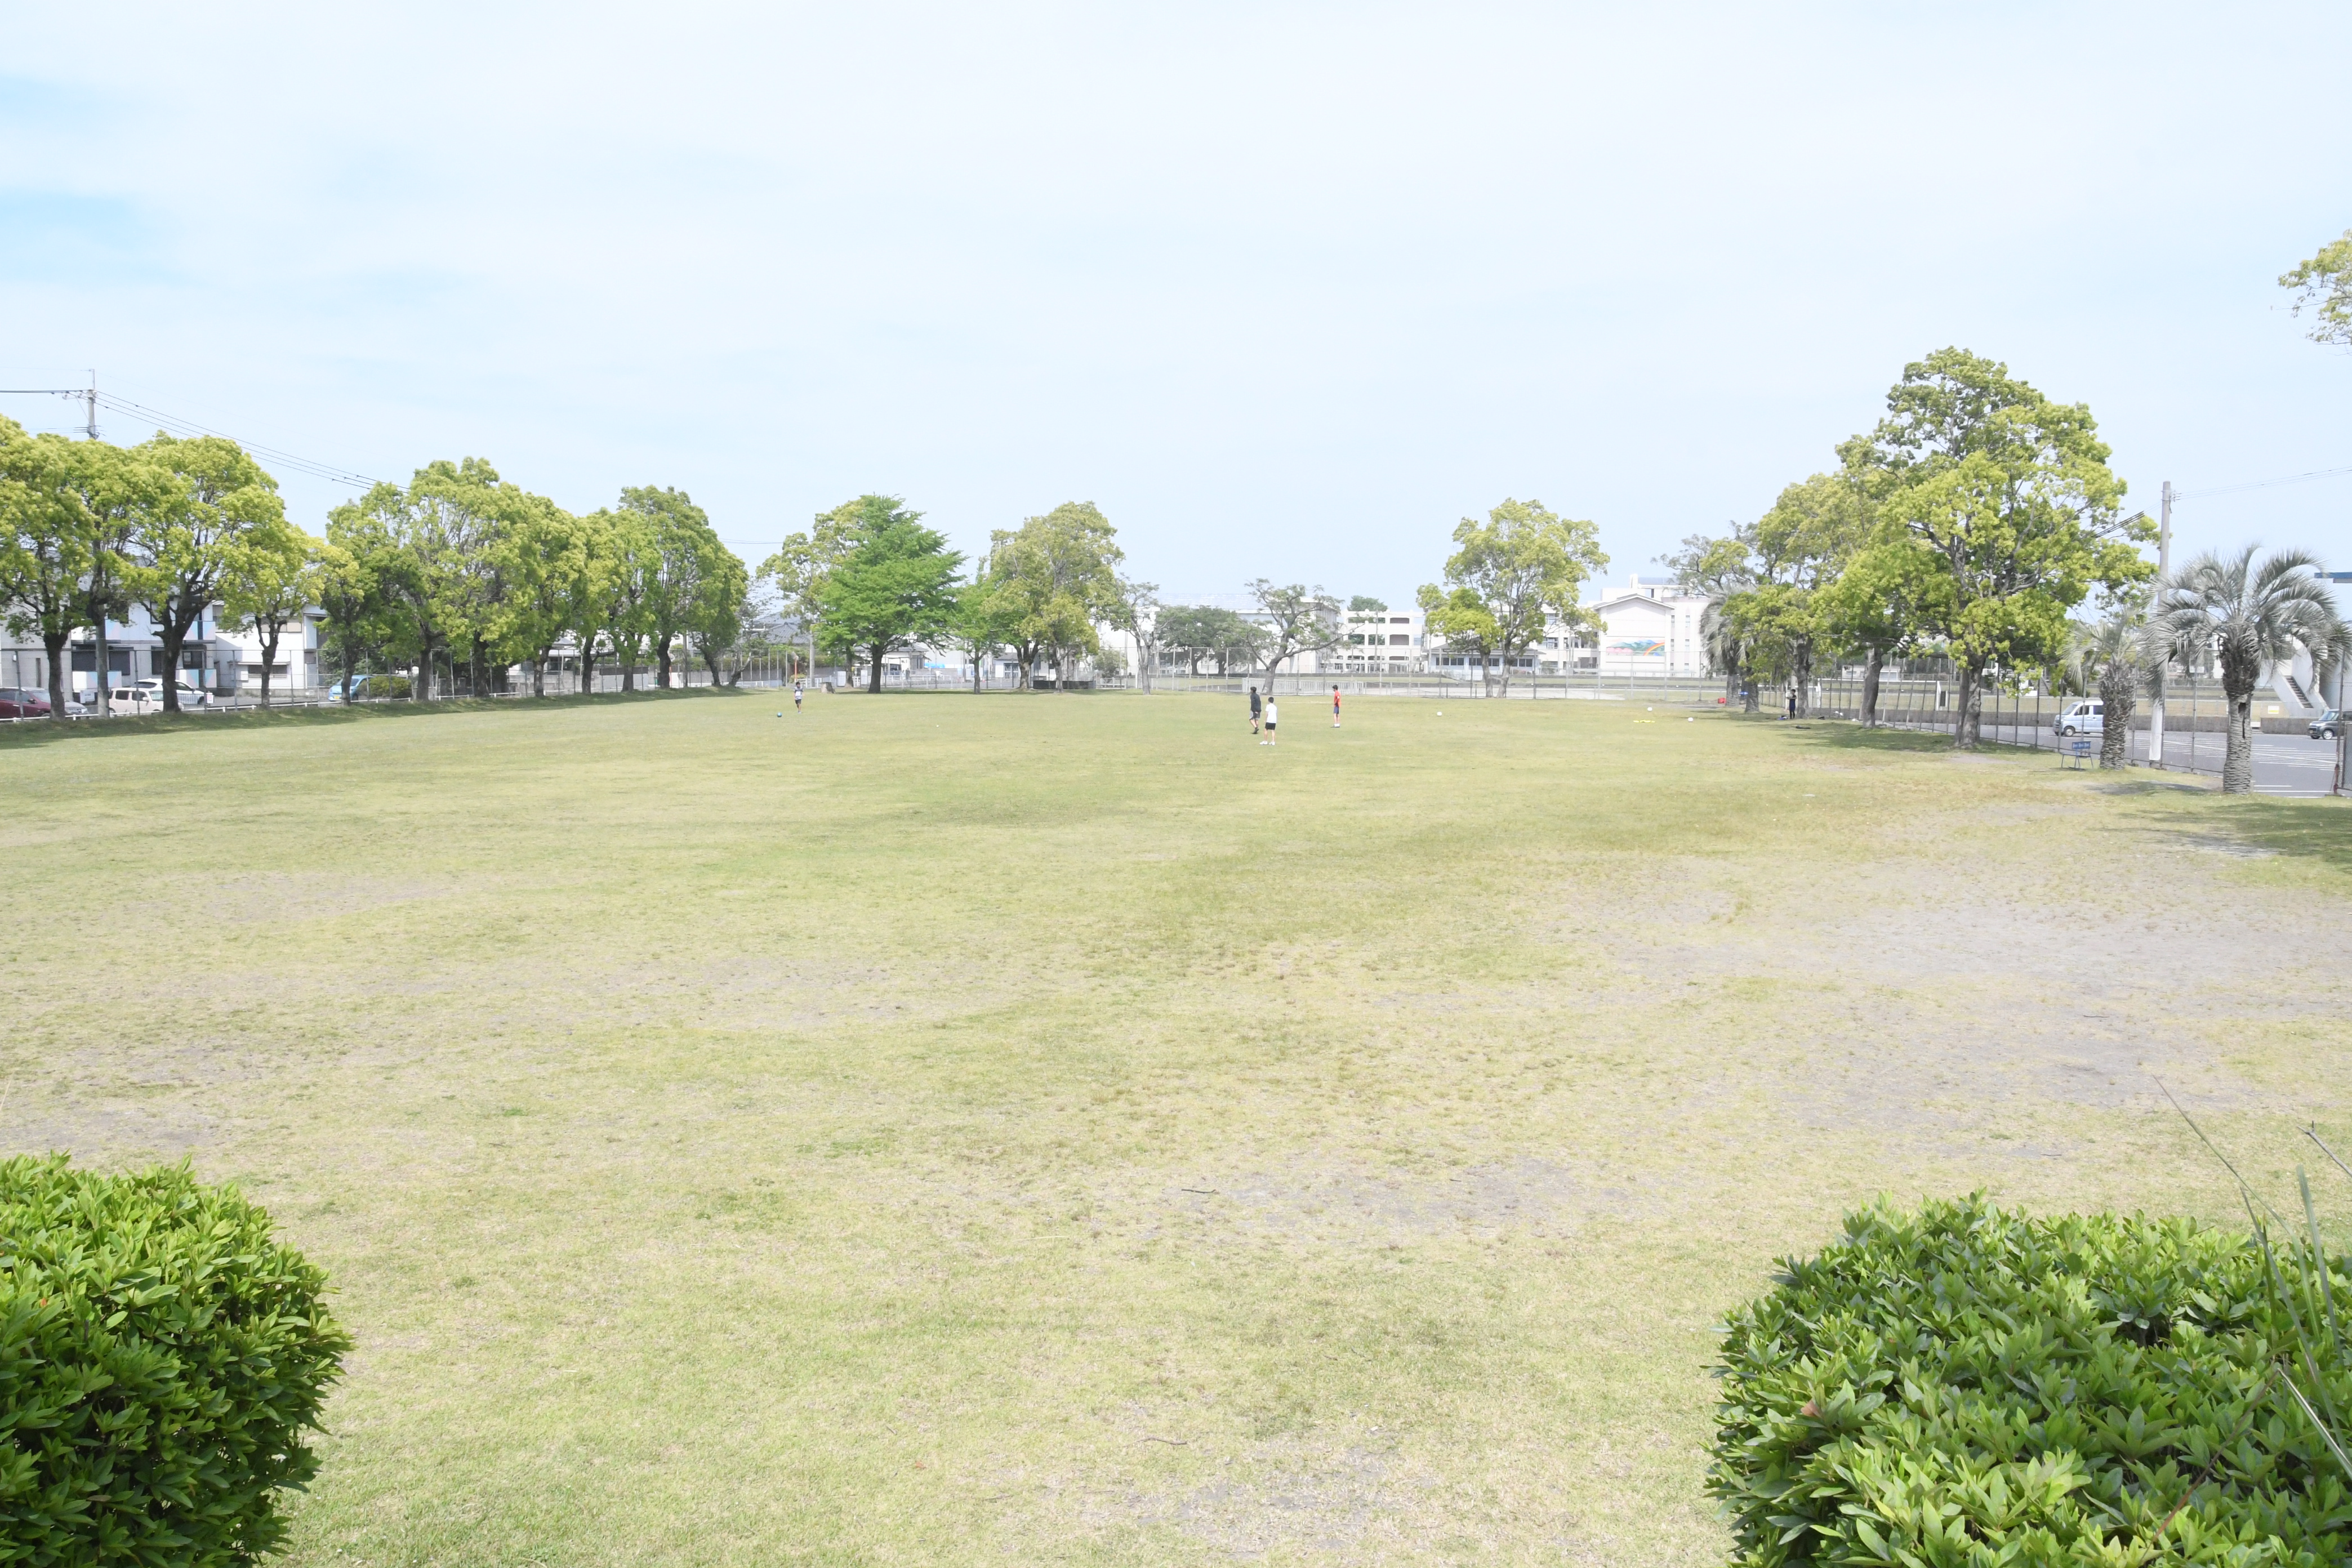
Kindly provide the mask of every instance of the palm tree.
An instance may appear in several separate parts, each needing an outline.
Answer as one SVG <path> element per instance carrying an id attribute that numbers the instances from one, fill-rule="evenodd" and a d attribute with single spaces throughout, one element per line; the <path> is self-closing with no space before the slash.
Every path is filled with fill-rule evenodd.
<path id="1" fill-rule="evenodd" d="M 1745 711 L 1755 712 L 1759 708 L 1758 694 L 1753 680 L 1748 680 L 1750 650 L 1743 629 L 1725 614 L 1726 601 L 1719 597 L 1711 600 L 1702 614 L 1701 635 L 1703 647 L 1711 667 L 1724 676 L 1726 701 L 1739 694 L 1746 679 Z"/>
<path id="2" fill-rule="evenodd" d="M 2248 794 L 2252 788 L 2251 713 L 2253 693 L 2267 666 L 2291 658 L 2299 648 L 2318 653 L 2341 646 L 2345 634 L 2315 558 L 2299 550 L 2282 551 L 2255 567 L 2253 545 L 2230 559 L 2207 552 L 2183 565 L 2161 585 L 2152 631 L 2159 646 L 2178 649 L 2206 642 L 2218 656 L 2227 708 L 2223 791 Z"/>
<path id="3" fill-rule="evenodd" d="M 2100 765 L 2103 770 L 2122 769 L 2128 765 L 2129 735 L 2138 691 L 2148 677 L 2152 661 L 2147 628 L 2131 607 L 2119 608 L 2089 631 L 2075 654 L 2084 679 L 2095 679 L 2103 713 L 2102 742 Z"/>

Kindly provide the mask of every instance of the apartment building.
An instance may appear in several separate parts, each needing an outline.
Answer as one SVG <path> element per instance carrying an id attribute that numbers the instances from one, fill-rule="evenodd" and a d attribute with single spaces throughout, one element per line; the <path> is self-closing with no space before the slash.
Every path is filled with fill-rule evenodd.
<path id="1" fill-rule="evenodd" d="M 209 693 L 226 697 L 260 689 L 263 652 L 261 639 L 254 632 L 225 625 L 208 610 L 182 647 L 179 679 Z M 125 619 L 106 624 L 108 687 L 119 688 L 165 676 L 162 641 L 143 608 L 134 605 Z M 318 614 L 314 611 L 282 634 L 270 678 L 273 690 L 291 692 L 320 685 Z M 17 637 L 0 629 L 0 686 L 46 689 L 49 677 L 47 651 L 37 639 Z M 81 628 L 67 645 L 65 683 L 69 700 L 94 705 L 99 683 L 97 637 L 90 628 Z"/>

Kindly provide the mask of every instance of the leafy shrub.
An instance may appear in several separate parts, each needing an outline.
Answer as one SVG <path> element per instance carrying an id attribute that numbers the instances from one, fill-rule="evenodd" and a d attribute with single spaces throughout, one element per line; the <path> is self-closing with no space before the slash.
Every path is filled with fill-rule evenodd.
<path id="1" fill-rule="evenodd" d="M 2349 1288 L 2342 1260 L 2299 1273 L 2243 1236 L 2174 1220 L 2106 1215 L 2037 1219 L 1991 1207 L 1979 1196 L 1904 1214 L 1884 1205 L 1848 1218 L 1845 1238 L 1808 1261 L 1785 1261 L 1776 1289 L 1732 1316 L 1724 1346 L 1722 1398 L 1710 1488 L 1728 1506 L 1743 1565 L 1864 1564 L 1926 1568 L 2155 1563 L 2335 1566 L 2352 1550 L 2352 1499 L 2344 1468 L 2297 1395 L 2326 1412 L 2352 1411 L 2352 1380 L 2340 1359 L 2308 1360 L 2295 1315 L 2332 1311 Z"/>
<path id="2" fill-rule="evenodd" d="M 0 1161 L 0 1564 L 215 1565 L 247 1563 L 277 1543 L 284 1529 L 275 1507 L 279 1488 L 300 1488 L 318 1468 L 304 1442 L 349 1342 L 320 1305 L 323 1273 L 271 1238 L 268 1215 L 230 1189 L 201 1185 L 184 1166 L 115 1177 L 72 1170 L 62 1157 Z"/>

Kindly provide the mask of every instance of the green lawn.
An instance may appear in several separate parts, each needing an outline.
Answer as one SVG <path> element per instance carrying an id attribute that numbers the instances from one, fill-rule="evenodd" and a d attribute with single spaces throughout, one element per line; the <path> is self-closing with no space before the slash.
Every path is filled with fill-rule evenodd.
<path id="1" fill-rule="evenodd" d="M 1702 1490 L 1712 1323 L 1874 1191 L 2227 1212 L 2228 1195 L 2142 1069 L 2155 1068 L 2266 1182 L 2283 1178 L 2304 1120 L 2352 1135 L 2342 973 L 2352 952 L 2352 817 L 2336 804 L 2246 800 L 2058 770 L 2049 756 L 1954 759 L 1931 740 L 1602 702 L 1352 701 L 1344 731 L 1298 700 L 1278 749 L 1253 744 L 1234 699 L 1117 696 L 816 697 L 797 715 L 754 693 L 0 733 L 0 863 L 6 867 L 0 1145 L 119 1164 L 182 1157 L 247 1187 L 331 1274 L 357 1342 L 290 1560 L 333 1563 L 1717 1563 L 1726 1539 Z"/>

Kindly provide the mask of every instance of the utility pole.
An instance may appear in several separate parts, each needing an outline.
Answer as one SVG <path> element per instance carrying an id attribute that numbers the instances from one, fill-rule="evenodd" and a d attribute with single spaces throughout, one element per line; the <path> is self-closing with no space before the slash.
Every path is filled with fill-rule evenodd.
<path id="1" fill-rule="evenodd" d="M 97 419 L 98 394 L 98 378 L 94 368 L 88 372 L 91 382 L 84 395 L 87 411 L 85 431 L 86 437 L 92 441 L 98 440 L 100 433 Z"/>
<path id="2" fill-rule="evenodd" d="M 2159 658 L 2156 662 L 2152 682 L 2148 763 L 2152 767 L 2164 767 L 2164 732 L 2166 714 L 2165 688 L 2165 658 Z M 2168 574 L 2170 534 L 2170 515 L 2174 493 L 2171 482 L 2168 479 L 2162 483 L 2159 526 L 2159 586 Z M 2196 718 L 2192 712 L 2191 722 L 2193 735 Z"/>

